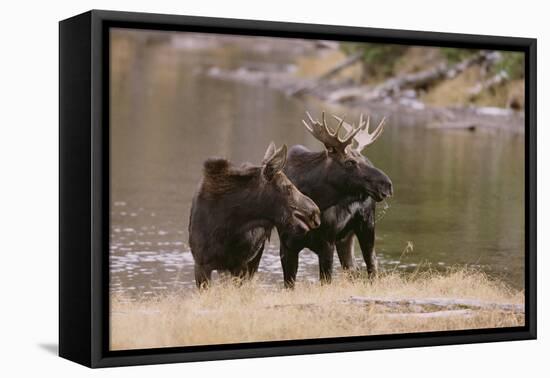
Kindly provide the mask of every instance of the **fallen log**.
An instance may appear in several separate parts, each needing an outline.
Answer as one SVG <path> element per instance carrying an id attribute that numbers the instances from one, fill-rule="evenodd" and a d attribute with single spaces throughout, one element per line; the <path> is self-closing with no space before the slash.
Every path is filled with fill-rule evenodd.
<path id="1" fill-rule="evenodd" d="M 419 312 L 397 313 L 389 313 L 379 314 L 382 316 L 390 318 L 418 318 L 422 319 L 443 318 L 456 316 L 467 317 L 472 317 L 475 312 L 469 309 L 463 310 L 447 310 L 431 312 Z"/>
<path id="2" fill-rule="evenodd" d="M 524 313 L 524 305 L 520 304 L 502 303 L 495 303 L 472 299 L 421 298 L 423 299 L 406 298 L 382 298 L 370 297 L 353 296 L 344 300 L 336 301 L 333 303 L 361 305 L 376 305 L 386 307 L 395 310 L 407 310 L 406 312 L 402 312 L 403 316 L 412 316 L 423 317 L 418 315 L 408 315 L 410 314 L 435 314 L 431 317 L 438 317 L 458 315 L 462 313 L 473 315 L 473 311 L 478 310 L 495 310 L 507 312 L 520 313 Z M 271 309 L 281 309 L 294 308 L 302 310 L 312 310 L 321 308 L 323 304 L 311 303 L 299 303 L 295 304 L 286 304 L 276 305 L 265 307 Z M 429 315 L 425 315 L 424 317 L 430 317 Z"/>
<path id="3" fill-rule="evenodd" d="M 423 319 L 442 318 L 460 316 L 469 318 L 485 311 L 499 311 L 503 313 L 524 314 L 524 305 L 511 303 L 496 303 L 473 299 L 419 298 L 389 298 L 352 296 L 347 299 L 318 303 L 307 302 L 303 303 L 276 304 L 263 307 L 264 310 L 279 310 L 285 312 L 289 310 L 312 311 L 322 311 L 328 309 L 333 310 L 335 305 L 343 305 L 378 306 L 381 311 L 373 311 L 371 315 L 392 318 L 416 318 Z M 222 313 L 226 310 L 208 309 L 197 309 L 195 313 L 202 316 Z M 137 312 L 147 315 L 155 315 L 162 312 L 159 310 L 138 310 L 131 313 Z M 127 315 L 131 312 L 123 311 L 111 311 L 111 315 Z"/>
<path id="4" fill-rule="evenodd" d="M 471 131 L 475 131 L 478 125 L 474 122 L 468 121 L 449 121 L 445 122 L 436 122 L 432 123 L 427 126 L 428 129 L 439 129 L 446 130 L 457 129 L 461 129 Z"/>
<path id="5" fill-rule="evenodd" d="M 435 67 L 424 71 L 399 76 L 391 78 L 376 87 L 375 90 L 379 95 L 381 97 L 391 96 L 397 94 L 404 88 L 411 88 L 415 89 L 426 86 L 442 79 L 445 78 L 450 69 L 446 64 L 442 63 Z"/>
<path id="6" fill-rule="evenodd" d="M 468 90 L 469 98 L 474 99 L 479 96 L 482 92 L 490 90 L 506 82 L 509 78 L 505 71 L 500 71 L 495 75 L 483 82 L 476 85 Z"/>
<path id="7" fill-rule="evenodd" d="M 334 92 L 327 97 L 328 102 L 344 102 L 353 99 L 359 98 L 365 101 L 379 100 L 394 97 L 400 97 L 406 90 L 416 92 L 416 90 L 430 86 L 441 80 L 453 78 L 475 64 L 485 63 L 490 64 L 495 61 L 496 57 L 490 52 L 482 51 L 453 65 L 443 63 L 424 71 L 397 76 L 393 77 L 378 85 L 370 86 L 355 86 L 341 89 Z"/>
<path id="8" fill-rule="evenodd" d="M 494 59 L 491 53 L 484 51 L 478 53 L 455 64 L 450 66 L 446 63 L 442 63 L 435 67 L 421 72 L 407 74 L 392 78 L 377 86 L 376 91 L 383 97 L 388 96 L 392 96 L 400 92 L 404 88 L 409 88 L 416 89 L 425 87 L 443 79 L 448 79 L 453 78 L 475 64 L 479 64 L 489 60 Z"/>
<path id="9" fill-rule="evenodd" d="M 359 53 L 350 56 L 314 79 L 303 84 L 294 89 L 289 91 L 288 94 L 291 96 L 298 96 L 308 92 L 314 89 L 323 83 L 321 82 L 327 79 L 341 71 L 346 68 L 356 63 L 362 58 L 363 54 Z"/>
<path id="10" fill-rule="evenodd" d="M 430 306 L 444 308 L 450 308 L 454 307 L 474 309 L 491 310 L 497 310 L 517 312 L 524 312 L 524 305 L 520 304 L 500 303 L 495 303 L 472 299 L 460 299 L 430 298 L 418 299 L 402 298 L 400 299 L 368 297 L 352 296 L 346 302 L 357 304 L 365 304 L 382 305 L 390 307 L 417 306 Z"/>

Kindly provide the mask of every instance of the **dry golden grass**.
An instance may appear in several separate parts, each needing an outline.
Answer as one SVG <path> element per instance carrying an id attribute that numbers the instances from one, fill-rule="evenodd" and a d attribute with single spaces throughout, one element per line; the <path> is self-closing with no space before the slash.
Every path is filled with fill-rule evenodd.
<path id="1" fill-rule="evenodd" d="M 247 282 L 240 286 L 229 283 L 215 283 L 208 291 L 201 293 L 197 291 L 142 300 L 131 301 L 118 295 L 111 298 L 111 350 L 213 344 L 382 334 L 521 326 L 524 322 L 524 314 L 494 309 L 476 310 L 466 315 L 461 314 L 431 318 L 413 316 L 419 312 L 434 311 L 416 306 L 392 306 L 349 303 L 349 297 L 356 296 L 375 298 L 385 298 L 390 300 L 431 298 L 462 299 L 473 299 L 493 303 L 523 304 L 525 294 L 513 290 L 481 273 L 454 268 L 446 273 L 418 272 L 412 274 L 386 273 L 374 282 L 358 279 L 341 278 L 328 285 L 321 285 L 317 283 L 299 283 L 293 291 L 262 286 L 258 281 Z"/>

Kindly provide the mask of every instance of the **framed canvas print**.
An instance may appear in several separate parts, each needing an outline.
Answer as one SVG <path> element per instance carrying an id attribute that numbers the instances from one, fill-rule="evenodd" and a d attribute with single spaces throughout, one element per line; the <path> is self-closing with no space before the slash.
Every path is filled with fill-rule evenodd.
<path id="1" fill-rule="evenodd" d="M 536 43 L 534 39 L 102 11 L 94 10 L 60 22 L 60 264 L 59 355 L 90 367 L 98 367 L 529 339 L 536 338 L 536 201 L 535 186 Z"/>

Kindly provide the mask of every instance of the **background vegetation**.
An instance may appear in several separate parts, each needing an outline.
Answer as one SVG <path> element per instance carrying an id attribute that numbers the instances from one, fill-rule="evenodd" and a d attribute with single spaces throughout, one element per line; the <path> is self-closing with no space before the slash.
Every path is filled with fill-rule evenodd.
<path id="1" fill-rule="evenodd" d="M 419 87 L 409 87 L 409 94 L 428 104 L 439 106 L 463 106 L 472 105 L 522 109 L 524 101 L 524 53 L 503 51 L 489 52 L 477 49 L 445 48 L 369 43 L 342 43 L 339 48 L 346 56 L 360 55 L 360 74 L 357 82 L 362 85 L 380 85 L 390 80 L 395 80 L 411 74 L 426 73 L 439 69 L 448 72 L 425 81 Z M 491 53 L 490 59 L 481 59 L 473 64 L 467 64 L 467 68 L 454 74 L 452 69 L 485 53 Z"/>

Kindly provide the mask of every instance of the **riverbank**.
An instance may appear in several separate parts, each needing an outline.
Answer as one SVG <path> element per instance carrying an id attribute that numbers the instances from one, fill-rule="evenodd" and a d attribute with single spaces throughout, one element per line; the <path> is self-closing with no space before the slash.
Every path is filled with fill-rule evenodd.
<path id="1" fill-rule="evenodd" d="M 445 63 L 438 48 L 412 47 L 392 65 L 396 66 L 394 76 L 373 79 L 367 83 L 359 79 L 361 75 L 361 63 L 353 56 L 345 56 L 337 43 L 314 43 L 303 41 L 304 47 L 287 52 L 287 64 L 244 65 L 236 68 L 210 67 L 204 72 L 207 76 L 222 80 L 230 80 L 258 86 L 263 86 L 283 92 L 288 96 L 320 100 L 331 106 L 338 106 L 365 111 L 378 117 L 395 115 L 399 117 L 405 114 L 411 119 L 416 119 L 414 123 L 430 129 L 451 130 L 461 129 L 469 131 L 502 131 L 524 134 L 524 79 L 508 80 L 504 74 L 490 75 L 486 72 L 499 53 L 483 51 L 469 58 L 454 64 Z M 255 44 L 253 39 L 236 48 L 248 49 Z M 269 50 L 268 45 L 263 52 L 267 54 Z"/>
<path id="2" fill-rule="evenodd" d="M 317 283 L 298 283 L 294 291 L 264 286 L 257 280 L 239 285 L 218 282 L 206 292 L 200 294 L 196 291 L 135 300 L 118 295 L 111 297 L 111 350 L 283 340 L 455 330 L 522 326 L 524 322 L 524 293 L 514 290 L 482 273 L 465 269 L 453 269 L 444 273 L 421 271 L 409 273 L 386 272 L 373 282 L 360 278 L 341 278 L 329 285 L 322 286 Z"/>

